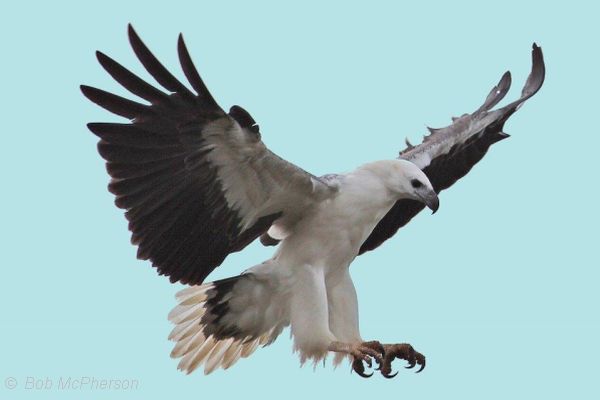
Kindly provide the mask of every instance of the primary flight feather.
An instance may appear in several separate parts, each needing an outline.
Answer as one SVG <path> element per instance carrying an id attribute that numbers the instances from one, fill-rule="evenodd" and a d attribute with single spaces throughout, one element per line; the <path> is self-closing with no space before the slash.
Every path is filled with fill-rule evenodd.
<path id="1" fill-rule="evenodd" d="M 364 361 L 370 366 L 374 358 L 383 376 L 392 378 L 391 363 L 397 357 L 422 370 L 426 359 L 409 344 L 382 344 L 377 341 L 363 341 L 359 332 L 357 298 L 348 268 L 356 256 L 379 246 L 427 206 L 435 212 L 439 205 L 438 194 L 468 173 L 494 143 L 509 136 L 502 130 L 507 119 L 542 86 L 545 70 L 541 48 L 533 44 L 532 69 L 519 99 L 503 107 L 494 109 L 507 93 L 512 81 L 507 71 L 477 111 L 454 119 L 448 127 L 432 130 L 417 147 L 408 143 L 398 158 L 367 163 L 346 174 L 313 175 L 273 154 L 263 143 L 258 125 L 246 110 L 235 105 L 226 113 L 215 101 L 196 70 L 181 35 L 178 42 L 178 57 L 191 89 L 174 77 L 147 48 L 132 27 L 128 27 L 130 44 L 143 66 L 163 89 L 152 86 L 103 53 L 97 52 L 98 62 L 118 83 L 150 104 L 139 103 L 89 86 L 80 86 L 84 96 L 105 109 L 128 119 L 129 123 L 89 123 L 88 128 L 99 137 L 98 151 L 106 161 L 111 180 L 109 190 L 116 195 L 116 206 L 125 209 L 133 244 L 138 245 L 138 259 L 150 260 L 159 273 L 173 281 L 191 285 L 177 294 L 179 304 L 168 316 L 175 326 L 169 337 L 176 343 L 171 355 L 180 359 L 179 368 L 189 373 L 203 364 L 206 373 L 233 365 L 239 358 L 248 356 L 259 346 L 271 343 L 289 325 L 301 360 L 320 361 L 333 351 L 336 363 L 349 356 L 355 372 L 366 377 Z M 243 249 L 258 237 L 264 245 L 278 245 L 273 257 L 234 277 L 207 283 L 204 279 L 232 253 Z"/>

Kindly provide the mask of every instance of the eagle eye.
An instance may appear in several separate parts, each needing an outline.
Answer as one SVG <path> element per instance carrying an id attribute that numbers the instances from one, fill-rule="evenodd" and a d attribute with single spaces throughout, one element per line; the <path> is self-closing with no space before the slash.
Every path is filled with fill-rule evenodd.
<path id="1" fill-rule="evenodd" d="M 420 180 L 414 179 L 412 181 L 411 179 L 411 184 L 413 188 L 421 188 L 419 187 L 423 186 L 422 182 L 418 181 Z"/>

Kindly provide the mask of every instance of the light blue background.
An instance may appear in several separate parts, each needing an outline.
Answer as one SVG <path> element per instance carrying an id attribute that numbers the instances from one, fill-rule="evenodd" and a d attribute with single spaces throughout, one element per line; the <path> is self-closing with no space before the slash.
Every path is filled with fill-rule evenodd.
<path id="1" fill-rule="evenodd" d="M 100 5 L 81 2 L 25 2 L 5 4 L 0 18 L 1 68 L 1 242 L 0 397 L 8 399 L 155 398 L 259 398 L 264 399 L 347 398 L 458 398 L 462 399 L 559 398 L 598 399 L 600 346 L 598 234 L 598 125 L 599 60 L 597 8 L 573 0 L 561 6 L 510 1 L 476 2 L 364 3 L 248 4 L 227 2 L 104 2 Z M 408 341 L 428 356 L 428 368 L 419 376 L 404 370 L 390 382 L 378 376 L 366 381 L 350 374 L 348 367 L 300 368 L 286 331 L 276 343 L 229 369 L 206 377 L 199 373 L 187 376 L 177 371 L 166 337 L 171 328 L 166 319 L 179 286 L 170 284 L 144 262 L 136 261 L 124 218 L 106 189 L 108 177 L 85 122 L 117 119 L 84 99 L 77 88 L 81 82 L 126 94 L 97 64 L 93 52 L 99 48 L 137 72 L 143 72 L 127 44 L 126 23 L 131 22 L 156 55 L 182 78 L 176 56 L 176 34 L 184 31 L 190 51 L 214 96 L 224 106 L 243 104 L 260 124 L 264 139 L 273 150 L 316 174 L 346 171 L 366 161 L 395 157 L 406 135 L 418 142 L 425 125 L 444 126 L 451 116 L 474 110 L 506 69 L 513 71 L 513 87 L 508 100 L 516 98 L 529 71 L 531 42 L 536 41 L 544 48 L 548 78 L 540 93 L 527 103 L 505 126 L 512 138 L 494 146 L 486 158 L 465 178 L 441 196 L 441 210 L 433 217 L 425 212 L 381 248 L 357 259 L 351 270 L 359 293 L 362 336 L 387 342 Z M 140 380 L 139 390 L 127 392 L 24 390 L 27 376 L 55 379 L 68 376 Z M 268 257 L 272 250 L 255 245 L 231 257 L 210 278 L 228 277 Z M 6 377 L 15 377 L 19 386 L 11 392 L 3 386 Z"/>

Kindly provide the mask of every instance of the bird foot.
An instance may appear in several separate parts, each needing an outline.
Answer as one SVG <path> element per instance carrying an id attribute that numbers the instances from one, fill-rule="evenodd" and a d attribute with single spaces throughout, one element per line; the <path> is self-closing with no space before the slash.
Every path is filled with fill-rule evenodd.
<path id="1" fill-rule="evenodd" d="M 409 364 L 404 368 L 414 368 L 417 364 L 419 367 L 417 373 L 421 372 L 426 366 L 426 361 L 425 356 L 418 352 L 409 344 L 405 343 L 399 344 L 387 344 L 383 345 L 384 352 L 383 361 L 379 366 L 379 370 L 385 378 L 392 378 L 396 376 L 398 372 L 392 374 L 392 370 L 391 366 L 392 362 L 395 358 L 406 360 Z"/>
<path id="2" fill-rule="evenodd" d="M 392 362 L 396 359 L 401 359 L 405 360 L 409 363 L 405 368 L 413 368 L 418 365 L 419 369 L 415 372 L 420 372 L 425 368 L 426 364 L 425 356 L 415 350 L 411 345 L 406 343 L 394 344 L 382 344 L 377 341 L 367 341 L 369 342 L 352 343 L 333 342 L 330 346 L 329 351 L 345 353 L 353 357 L 352 370 L 362 377 L 367 378 L 371 377 L 374 373 L 365 373 L 365 363 L 369 368 L 373 368 L 372 358 L 379 364 L 377 368 L 385 378 L 392 378 L 396 376 L 398 372 L 392 374 Z"/>
<path id="3" fill-rule="evenodd" d="M 356 346 L 348 353 L 354 357 L 351 369 L 363 377 L 368 378 L 374 374 L 365 374 L 365 366 L 363 360 L 370 369 L 372 366 L 371 357 L 375 358 L 379 366 L 377 368 L 385 378 L 392 378 L 396 376 L 398 372 L 392 374 L 392 363 L 396 358 L 408 361 L 406 368 L 413 368 L 418 365 L 420 367 L 416 372 L 420 372 L 425 368 L 426 360 L 422 354 L 414 350 L 411 345 L 406 343 L 396 344 L 382 344 L 378 341 L 362 342 Z"/>
<path id="4" fill-rule="evenodd" d="M 369 368 L 372 368 L 372 358 L 381 366 L 383 362 L 384 350 L 383 346 L 378 341 L 371 341 L 367 342 L 351 343 L 333 342 L 328 349 L 335 352 L 345 353 L 353 357 L 352 369 L 362 377 L 366 378 L 371 377 L 373 373 L 369 374 L 365 373 L 365 368 L 363 362 L 366 363 Z"/>

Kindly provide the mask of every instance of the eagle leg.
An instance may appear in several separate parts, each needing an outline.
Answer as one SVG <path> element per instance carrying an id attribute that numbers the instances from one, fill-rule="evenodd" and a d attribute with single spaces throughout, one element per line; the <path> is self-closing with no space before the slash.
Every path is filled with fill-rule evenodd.
<path id="1" fill-rule="evenodd" d="M 391 365 L 393 360 L 397 358 L 405 360 L 409 363 L 405 368 L 413 368 L 418 364 L 420 368 L 416 372 L 420 372 L 425 368 L 426 362 L 425 356 L 418 352 L 409 344 L 405 343 L 399 344 L 387 344 L 383 345 L 384 353 L 383 361 L 380 365 L 380 370 L 383 376 L 387 378 L 392 378 L 396 376 L 398 372 L 392 374 L 392 369 Z"/>
<path id="2" fill-rule="evenodd" d="M 363 363 L 366 363 L 369 368 L 372 368 L 372 358 L 381 366 L 383 361 L 384 349 L 382 344 L 376 341 L 370 341 L 368 342 L 354 343 L 332 342 L 328 349 L 334 352 L 345 353 L 353 357 L 352 368 L 359 376 L 366 378 L 372 377 L 373 373 L 369 374 L 365 373 L 365 367 Z"/>

